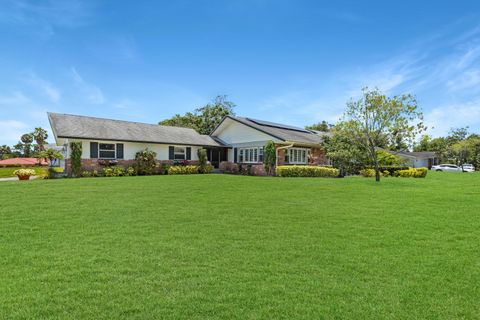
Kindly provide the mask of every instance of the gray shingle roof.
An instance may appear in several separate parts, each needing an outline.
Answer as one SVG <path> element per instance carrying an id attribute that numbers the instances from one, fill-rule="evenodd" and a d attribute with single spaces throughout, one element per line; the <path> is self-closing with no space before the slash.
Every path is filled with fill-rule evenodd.
<path id="1" fill-rule="evenodd" d="M 70 138 L 98 140 L 106 140 L 132 142 L 155 143 L 162 143 L 186 145 L 209 146 L 222 146 L 208 135 L 201 135 L 194 130 L 189 128 L 184 128 L 142 123 L 74 115 L 53 113 L 48 113 L 49 120 L 54 134 L 56 138 Z"/>
<path id="2" fill-rule="evenodd" d="M 323 132 L 308 130 L 291 126 L 274 123 L 265 121 L 242 117 L 232 116 L 227 116 L 230 118 L 246 125 L 250 127 L 258 130 L 268 134 L 281 140 L 291 142 L 296 142 L 302 144 L 320 144 L 322 141 L 324 136 L 328 134 Z"/>

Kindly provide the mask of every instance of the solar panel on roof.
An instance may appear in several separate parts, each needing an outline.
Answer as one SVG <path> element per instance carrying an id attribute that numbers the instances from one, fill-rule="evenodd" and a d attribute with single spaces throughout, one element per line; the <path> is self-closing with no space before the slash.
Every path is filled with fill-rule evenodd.
<path id="1" fill-rule="evenodd" d="M 248 120 L 253 122 L 257 124 L 266 126 L 280 128 L 282 129 L 293 130 L 307 133 L 311 133 L 311 132 L 305 129 L 293 126 L 286 125 L 282 124 L 275 123 L 267 121 L 260 120 L 249 118 L 245 118 Z"/>

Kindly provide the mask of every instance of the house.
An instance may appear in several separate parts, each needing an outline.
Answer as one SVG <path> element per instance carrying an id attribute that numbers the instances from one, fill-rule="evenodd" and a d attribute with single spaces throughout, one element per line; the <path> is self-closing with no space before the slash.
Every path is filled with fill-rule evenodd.
<path id="1" fill-rule="evenodd" d="M 399 152 L 392 151 L 388 151 L 388 152 L 401 158 L 405 160 L 406 164 L 407 165 L 414 168 L 426 168 L 431 169 L 432 165 L 437 165 L 439 160 L 435 152 L 431 152 L 425 151 L 421 152 L 417 152 L 397 151 Z"/>
<path id="2" fill-rule="evenodd" d="M 66 146 L 65 156 L 67 173 L 70 169 L 69 156 L 70 151 L 69 142 L 81 142 L 82 148 L 81 163 L 85 170 L 101 169 L 105 163 L 115 163 L 126 167 L 134 164 L 136 153 L 147 148 L 157 153 L 157 161 L 164 163 L 172 164 L 176 161 L 188 160 L 193 162 L 198 161 L 197 150 L 201 148 L 206 148 L 210 154 L 226 153 L 226 151 L 219 151 L 227 148 L 208 135 L 201 135 L 192 129 L 107 119 L 66 114 L 48 113 L 49 122 L 57 145 Z"/>
<path id="3" fill-rule="evenodd" d="M 232 168 L 241 164 L 245 164 L 251 167 L 253 174 L 264 175 L 263 156 L 264 147 L 268 141 L 274 141 L 277 155 L 277 165 L 319 165 L 329 163 L 321 146 L 322 138 L 325 133 L 264 121 L 249 118 L 226 116 L 210 135 L 201 135 L 193 129 L 158 125 L 74 115 L 51 113 L 47 113 L 57 145 L 65 147 L 66 169 L 69 170 L 69 142 L 82 142 L 82 167 L 87 170 L 100 169 L 107 163 L 116 163 L 125 167 L 133 165 L 135 161 L 135 154 L 147 148 L 156 152 L 158 162 L 172 164 L 176 161 L 187 160 L 194 163 L 198 160 L 197 152 L 201 147 L 207 150 L 208 160 L 217 168 L 224 171 L 228 171 Z"/>
<path id="4" fill-rule="evenodd" d="M 42 166 L 47 166 L 48 162 L 44 159 L 34 158 L 22 158 L 16 157 L 18 158 L 13 158 L 2 160 L 0 162 L 0 167 L 16 167 L 14 166 L 23 167 L 28 167 L 41 165 Z"/>
<path id="5" fill-rule="evenodd" d="M 263 163 L 263 157 L 264 147 L 268 141 L 273 141 L 275 145 L 277 158 L 277 165 L 324 165 L 329 163 L 321 144 L 325 133 L 317 131 L 307 130 L 302 128 L 275 123 L 249 118 L 230 116 L 226 116 L 211 134 L 212 138 L 219 142 L 223 145 L 228 147 L 227 161 L 222 161 L 220 169 L 226 171 L 235 171 L 238 164 L 245 164 L 251 166 L 254 174 L 259 175 L 265 174 Z"/>

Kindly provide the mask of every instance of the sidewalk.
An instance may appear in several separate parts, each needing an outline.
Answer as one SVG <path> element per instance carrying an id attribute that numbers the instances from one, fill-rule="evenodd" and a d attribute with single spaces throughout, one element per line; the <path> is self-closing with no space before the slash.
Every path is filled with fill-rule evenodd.
<path id="1" fill-rule="evenodd" d="M 10 177 L 8 178 L 0 178 L 0 182 L 5 181 L 17 181 L 19 180 L 18 177 Z M 31 176 L 30 179 L 31 180 L 37 179 L 37 177 L 35 176 Z"/>

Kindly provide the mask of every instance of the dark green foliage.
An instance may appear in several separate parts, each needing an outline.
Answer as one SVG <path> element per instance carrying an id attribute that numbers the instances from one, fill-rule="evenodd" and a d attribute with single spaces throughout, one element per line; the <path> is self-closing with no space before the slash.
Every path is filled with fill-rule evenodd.
<path id="1" fill-rule="evenodd" d="M 329 132 L 333 126 L 333 125 L 328 123 L 328 122 L 324 120 L 313 125 L 305 126 L 305 129 L 310 130 L 314 130 L 324 132 Z"/>
<path id="2" fill-rule="evenodd" d="M 274 142 L 270 140 L 265 146 L 264 153 L 264 159 L 263 161 L 265 169 L 268 175 L 273 175 L 274 173 L 276 162 L 276 151 Z"/>
<path id="3" fill-rule="evenodd" d="M 199 165 L 198 172 L 202 174 L 210 173 L 213 171 L 213 167 L 212 166 L 208 164 L 207 150 L 202 148 L 200 149 L 198 149 L 197 153 L 199 161 Z"/>
<path id="4" fill-rule="evenodd" d="M 81 175 L 81 166 L 82 146 L 82 142 L 70 142 L 70 151 L 71 173 L 74 177 L 80 177 Z"/>
<path id="5" fill-rule="evenodd" d="M 189 112 L 184 115 L 177 114 L 173 117 L 159 122 L 160 125 L 176 126 L 181 127 L 186 127 L 194 129 L 201 134 L 210 134 L 226 115 L 234 115 L 233 111 L 235 104 L 227 99 L 227 96 L 223 95 L 219 95 L 210 103 L 202 107 L 195 109 L 194 113 Z"/>
<path id="6" fill-rule="evenodd" d="M 139 175 L 150 175 L 155 173 L 155 170 L 157 166 L 156 156 L 157 156 L 156 152 L 147 149 L 137 152 L 135 156 L 136 164 L 136 173 Z"/>

